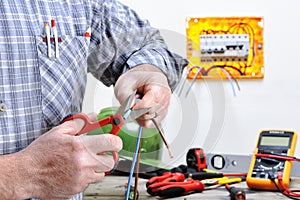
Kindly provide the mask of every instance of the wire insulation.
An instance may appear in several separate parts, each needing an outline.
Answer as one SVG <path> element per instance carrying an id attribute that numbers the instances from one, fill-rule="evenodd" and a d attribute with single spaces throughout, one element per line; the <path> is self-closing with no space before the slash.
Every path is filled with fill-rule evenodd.
<path id="1" fill-rule="evenodd" d="M 128 178 L 128 182 L 126 190 L 125 200 L 129 200 L 129 198 L 131 186 L 132 179 L 135 166 L 136 162 L 139 149 L 140 145 L 140 140 L 143 128 L 140 125 L 138 131 L 138 136 L 136 142 L 136 147 L 135 152 L 134 154 L 132 163 L 129 176 Z"/>

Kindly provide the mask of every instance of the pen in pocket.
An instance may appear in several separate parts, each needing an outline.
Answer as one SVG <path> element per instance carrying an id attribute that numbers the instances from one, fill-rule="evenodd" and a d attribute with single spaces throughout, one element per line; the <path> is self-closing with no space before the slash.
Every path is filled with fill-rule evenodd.
<path id="1" fill-rule="evenodd" d="M 84 37 L 89 38 L 91 37 L 91 28 L 88 28 L 84 34 Z"/>
<path id="2" fill-rule="evenodd" d="M 51 21 L 51 26 L 53 33 L 54 40 L 55 44 L 55 57 L 57 58 L 59 57 L 59 53 L 58 38 L 58 34 L 56 26 L 55 21 L 53 18 Z"/>
<path id="3" fill-rule="evenodd" d="M 51 40 L 50 36 L 51 38 L 50 33 L 50 28 L 48 24 L 49 23 L 45 23 L 44 25 L 46 36 L 47 47 L 47 51 L 48 57 L 51 57 L 51 46 L 50 41 Z"/>

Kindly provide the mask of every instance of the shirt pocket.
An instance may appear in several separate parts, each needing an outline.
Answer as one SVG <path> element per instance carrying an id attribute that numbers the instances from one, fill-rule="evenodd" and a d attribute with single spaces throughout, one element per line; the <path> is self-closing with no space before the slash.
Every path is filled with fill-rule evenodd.
<path id="1" fill-rule="evenodd" d="M 50 126 L 57 125 L 63 118 L 71 113 L 78 112 L 81 110 L 82 102 L 84 95 L 86 82 L 88 50 L 90 42 L 88 37 L 64 35 L 59 37 L 58 50 L 59 48 L 59 56 L 55 57 L 55 45 L 54 41 L 51 41 L 51 47 L 50 56 L 48 53 L 47 43 L 44 37 L 36 36 L 37 46 L 37 56 L 38 64 L 41 80 L 41 87 L 43 107 L 43 115 L 46 123 L 45 126 Z"/>

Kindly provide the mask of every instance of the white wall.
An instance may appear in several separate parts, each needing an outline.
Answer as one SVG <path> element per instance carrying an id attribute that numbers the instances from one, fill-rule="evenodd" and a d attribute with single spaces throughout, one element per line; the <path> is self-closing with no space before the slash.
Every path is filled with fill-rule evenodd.
<path id="1" fill-rule="evenodd" d="M 237 92 L 237 96 L 233 97 L 230 85 L 228 81 L 210 82 L 198 81 L 188 98 L 173 96 L 169 114 L 164 123 L 165 130 L 176 158 L 170 161 L 164 150 L 163 160 L 174 164 L 182 163 L 187 149 L 191 147 L 204 147 L 205 152 L 249 155 L 253 151 L 259 131 L 263 129 L 291 129 L 300 133 L 300 80 L 300 66 L 297 58 L 300 45 L 299 0 L 278 1 L 256 0 L 249 1 L 237 0 L 216 0 L 212 1 L 196 0 L 175 1 L 171 0 L 120 0 L 124 3 L 135 9 L 142 18 L 147 18 L 153 26 L 161 29 L 170 48 L 185 57 L 185 17 L 190 16 L 196 17 L 219 16 L 264 16 L 264 35 L 265 77 L 261 80 L 240 80 L 241 91 Z M 97 112 L 104 107 L 111 106 L 112 102 L 116 105 L 113 95 L 112 88 L 106 88 L 99 84 L 95 85 L 95 80 L 90 77 L 83 111 L 93 111 Z M 300 138 L 296 152 L 296 156 L 300 156 Z M 93 96 L 94 90 L 98 95 Z"/>

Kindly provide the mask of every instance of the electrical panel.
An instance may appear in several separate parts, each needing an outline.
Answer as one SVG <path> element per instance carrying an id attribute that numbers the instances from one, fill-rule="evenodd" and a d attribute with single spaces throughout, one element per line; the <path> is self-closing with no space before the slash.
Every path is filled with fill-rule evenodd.
<path id="1" fill-rule="evenodd" d="M 263 78 L 264 74 L 263 47 L 263 18 L 259 17 L 218 17 L 192 18 L 188 17 L 186 26 L 187 36 L 187 57 L 190 61 L 188 78 L 194 78 L 195 74 L 199 78 L 211 78 L 215 79 L 222 78 L 227 78 L 228 74 L 233 78 Z"/>

